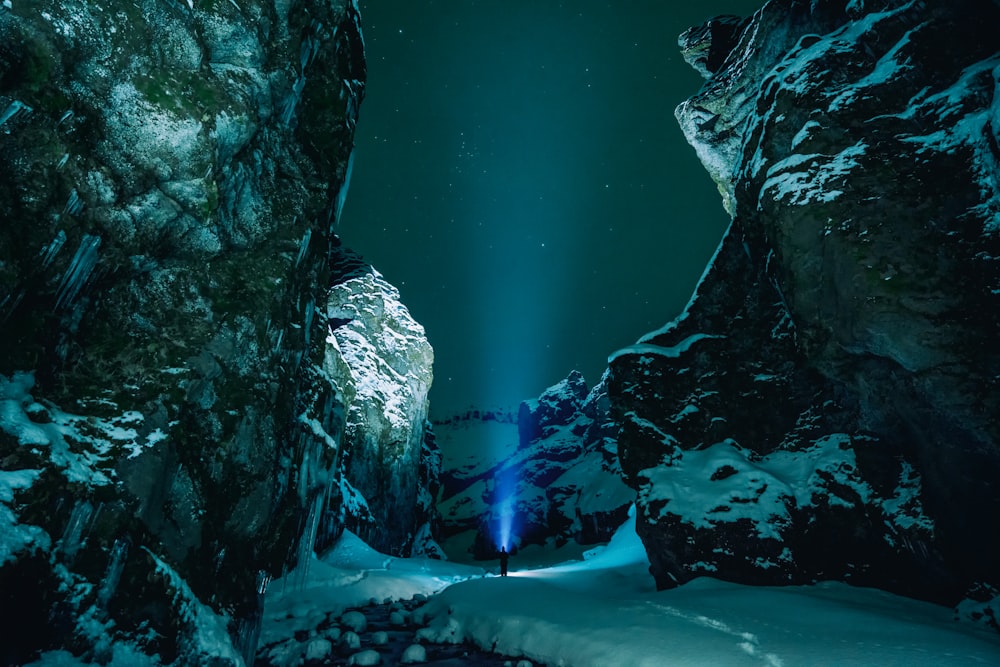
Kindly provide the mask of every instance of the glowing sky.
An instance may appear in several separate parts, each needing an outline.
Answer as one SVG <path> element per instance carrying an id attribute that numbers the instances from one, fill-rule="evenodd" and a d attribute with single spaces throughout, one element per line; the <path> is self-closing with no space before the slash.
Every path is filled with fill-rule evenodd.
<path id="1" fill-rule="evenodd" d="M 431 415 L 442 418 L 468 407 L 515 407 L 578 368 L 591 385 L 599 380 L 609 354 L 675 317 L 683 308 L 729 221 L 715 188 L 673 119 L 673 107 L 699 89 L 702 79 L 680 58 L 675 37 L 686 28 L 720 13 L 749 14 L 763 4 L 757 0 L 706 0 L 683 5 L 663 0 L 421 0 L 361 0 L 370 76 L 358 126 L 354 173 L 339 232 L 347 245 L 363 253 L 401 292 L 405 304 L 426 329 L 435 354 Z"/>

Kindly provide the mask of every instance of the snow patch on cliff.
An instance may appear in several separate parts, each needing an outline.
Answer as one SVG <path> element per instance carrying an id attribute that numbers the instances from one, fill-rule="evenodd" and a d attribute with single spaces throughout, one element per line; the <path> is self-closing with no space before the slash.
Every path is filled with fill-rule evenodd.
<path id="1" fill-rule="evenodd" d="M 792 521 L 792 510 L 821 504 L 851 508 L 860 504 L 880 507 L 887 521 L 901 529 L 933 530 L 933 522 L 924 513 L 919 499 L 920 478 L 910 465 L 904 463 L 898 484 L 891 498 L 880 498 L 859 473 L 852 440 L 848 434 L 832 434 L 818 439 L 810 448 L 800 451 L 778 451 L 760 458 L 729 439 L 702 450 L 678 450 L 669 464 L 641 470 L 639 494 L 642 506 L 658 507 L 659 517 L 670 514 L 697 528 L 710 529 L 720 524 L 748 520 L 761 538 L 780 540 Z"/>
<path id="2" fill-rule="evenodd" d="M 127 411 L 110 419 L 66 413 L 49 403 L 39 404 L 30 394 L 35 382 L 34 373 L 19 372 L 7 377 L 0 374 L 0 429 L 17 439 L 20 445 L 45 458 L 71 482 L 100 486 L 110 484 L 114 474 L 111 463 L 119 453 L 132 458 L 167 437 L 159 428 L 141 436 L 138 430 L 144 418 L 138 411 Z"/>

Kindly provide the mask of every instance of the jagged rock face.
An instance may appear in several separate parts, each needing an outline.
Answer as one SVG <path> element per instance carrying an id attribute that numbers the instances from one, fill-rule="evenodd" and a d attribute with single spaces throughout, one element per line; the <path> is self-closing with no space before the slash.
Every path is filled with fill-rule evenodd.
<path id="1" fill-rule="evenodd" d="M 588 395 L 588 390 L 582 374 L 574 370 L 567 378 L 547 390 L 537 399 L 526 400 L 520 404 L 518 416 L 519 440 L 522 447 L 526 446 L 535 440 L 553 435 L 558 428 L 570 422 L 581 409 Z"/>
<path id="2" fill-rule="evenodd" d="M 357 257 L 346 257 L 338 264 L 351 269 L 339 271 L 328 298 L 327 312 L 332 328 L 327 340 L 329 375 L 340 378 L 338 388 L 344 396 L 350 397 L 347 425 L 343 440 L 345 496 L 352 499 L 347 508 L 347 527 L 380 552 L 408 555 L 418 532 L 429 521 L 433 503 L 429 485 L 435 483 L 432 474 L 421 480 L 422 453 L 425 446 L 429 391 L 432 381 L 433 352 L 424 331 L 400 301 L 399 292 L 372 267 L 359 261 Z"/>
<path id="3" fill-rule="evenodd" d="M 0 462 L 0 586 L 5 629 L 2 662 L 21 663 L 38 650 L 60 648 L 103 662 L 122 646 L 160 656 L 163 661 L 237 663 L 253 650 L 261 593 L 268 580 L 311 548 L 317 520 L 337 482 L 339 447 L 348 405 L 324 363 L 328 325 L 325 309 L 333 228 L 346 192 L 356 113 L 364 91 L 365 67 L 357 6 L 345 1 L 167 3 L 152 1 L 69 2 L 7 3 L 0 10 L 0 311 Z"/>
<path id="4" fill-rule="evenodd" d="M 469 548 L 476 558 L 494 559 L 499 540 L 509 538 L 508 547 L 535 544 L 564 544 L 571 540 L 584 545 L 608 540 L 625 519 L 635 494 L 623 483 L 604 380 L 589 391 L 581 374 L 575 370 L 569 377 L 548 388 L 539 398 L 521 402 L 517 419 L 505 413 L 477 412 L 436 425 L 444 459 L 438 507 L 441 513 L 441 533 L 445 538 L 460 534 L 472 535 Z"/>
<path id="5" fill-rule="evenodd" d="M 1000 389 L 1000 357 L 991 341 L 1000 324 L 1000 189 L 997 182 L 1000 55 L 992 27 L 1000 16 L 995 2 L 800 2 L 774 0 L 748 20 L 722 20 L 682 35 L 680 44 L 692 63 L 709 77 L 701 91 L 677 108 L 676 118 L 722 192 L 733 222 L 684 315 L 612 357 L 609 392 L 620 433 L 622 467 L 639 493 L 639 526 L 659 585 L 665 588 L 703 574 L 751 583 L 782 583 L 837 578 L 943 602 L 955 602 L 969 585 L 1000 580 L 996 558 L 1000 510 Z"/>

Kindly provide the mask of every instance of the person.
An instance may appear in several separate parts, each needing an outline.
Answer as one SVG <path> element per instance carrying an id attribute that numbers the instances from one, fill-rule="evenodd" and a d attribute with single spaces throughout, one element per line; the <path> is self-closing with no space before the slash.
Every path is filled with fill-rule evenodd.
<path id="1" fill-rule="evenodd" d="M 506 577 L 508 573 L 509 552 L 508 554 L 505 547 L 501 547 L 499 554 L 500 562 L 500 576 Z"/>

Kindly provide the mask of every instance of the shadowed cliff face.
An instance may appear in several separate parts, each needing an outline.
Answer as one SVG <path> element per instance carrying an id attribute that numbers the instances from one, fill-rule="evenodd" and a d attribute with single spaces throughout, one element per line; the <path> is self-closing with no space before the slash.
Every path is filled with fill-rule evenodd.
<path id="1" fill-rule="evenodd" d="M 1 661 L 21 663 L 39 649 L 64 648 L 103 661 L 120 648 L 159 654 L 164 662 L 238 661 L 254 649 L 261 595 L 269 579 L 309 554 L 318 530 L 339 531 L 341 440 L 355 396 L 345 389 L 365 382 L 329 360 L 327 294 L 343 255 L 333 231 L 347 187 L 355 121 L 364 90 L 365 65 L 357 5 L 350 2 L 71 2 L 17 2 L 0 9 L 0 401 L 0 605 L 6 634 Z M 400 446 L 421 446 L 427 387 L 412 398 L 418 434 Z M 413 362 L 429 384 L 429 347 Z M 417 527 L 404 525 L 395 532 L 404 537 Z M 111 649 L 107 637 L 128 641 Z"/>
<path id="2" fill-rule="evenodd" d="M 684 314 L 613 357 L 609 390 L 620 431 L 622 466 L 639 495 L 640 527 L 659 586 L 668 587 L 704 573 L 751 583 L 781 583 L 836 578 L 952 603 L 974 582 L 1000 580 L 995 558 L 1000 507 L 999 357 L 992 340 L 1000 324 L 1000 189 L 997 184 L 1000 52 L 990 28 L 1000 16 L 994 2 L 925 3 L 773 1 L 749 19 L 722 18 L 681 35 L 681 50 L 708 79 L 700 92 L 677 108 L 676 116 L 718 187 L 734 221 Z"/>

